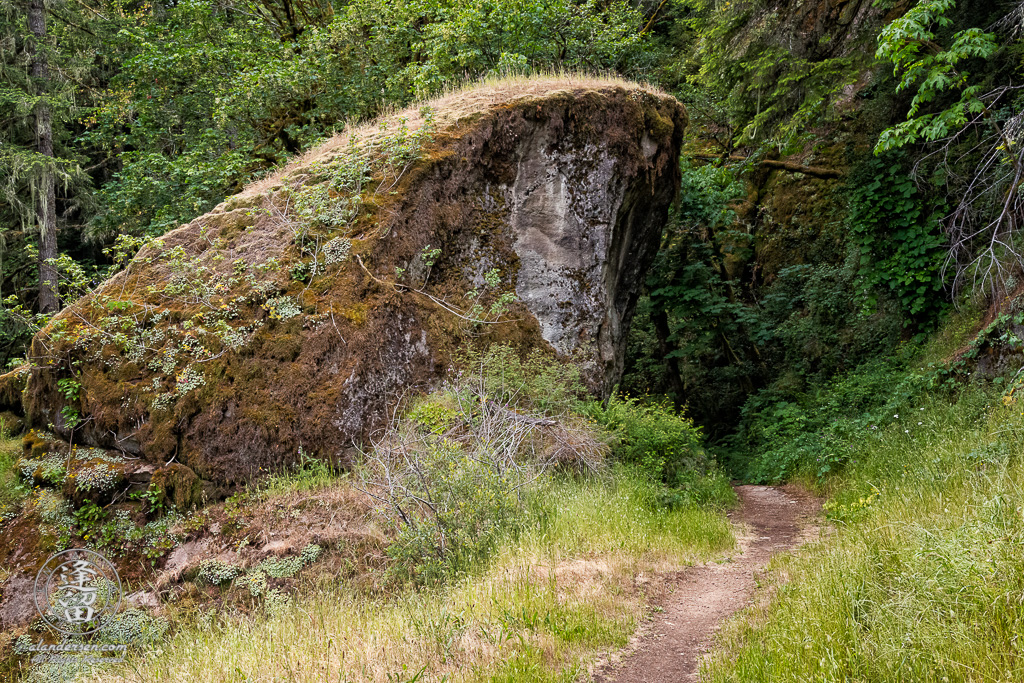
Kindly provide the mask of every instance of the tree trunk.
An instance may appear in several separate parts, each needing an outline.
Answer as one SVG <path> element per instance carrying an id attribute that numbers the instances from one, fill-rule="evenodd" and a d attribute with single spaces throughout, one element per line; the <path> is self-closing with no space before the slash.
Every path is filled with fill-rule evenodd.
<path id="1" fill-rule="evenodd" d="M 50 313 L 59 309 L 59 300 L 57 292 L 58 280 L 56 268 L 47 260 L 57 258 L 55 190 L 55 180 L 51 165 L 47 164 L 39 181 L 36 194 L 36 215 L 40 231 L 39 270 L 40 277 L 39 312 Z M 37 148 L 38 154 L 53 158 L 53 136 L 51 110 L 45 98 L 49 93 L 47 56 L 43 45 L 46 35 L 45 0 L 30 0 L 27 21 L 32 38 L 29 44 L 31 59 L 30 74 L 37 88 L 37 95 L 43 96 L 35 108 Z"/>
<path id="2" fill-rule="evenodd" d="M 686 388 L 681 376 L 678 359 L 669 355 L 676 349 L 670 340 L 670 330 L 667 313 L 663 310 L 653 312 L 651 318 L 659 344 L 659 348 L 665 367 L 671 390 L 674 395 L 674 402 L 677 408 L 681 407 L 685 398 Z"/>

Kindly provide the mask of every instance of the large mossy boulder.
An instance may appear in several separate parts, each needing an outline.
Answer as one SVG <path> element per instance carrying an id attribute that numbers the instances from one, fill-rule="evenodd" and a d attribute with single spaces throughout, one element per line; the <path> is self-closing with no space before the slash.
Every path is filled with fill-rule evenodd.
<path id="1" fill-rule="evenodd" d="M 602 81 L 528 80 L 467 90 L 343 133 L 289 166 L 140 251 L 126 269 L 59 315 L 33 340 L 25 409 L 31 424 L 85 444 L 119 450 L 161 466 L 175 461 L 205 480 L 231 484 L 295 462 L 302 453 L 343 460 L 351 445 L 365 442 L 384 425 L 403 394 L 438 382 L 464 345 L 508 342 L 525 349 L 541 347 L 579 364 L 595 394 L 607 394 L 622 372 L 625 337 L 645 270 L 653 257 L 679 178 L 678 157 L 687 115 L 674 98 L 631 85 Z"/>

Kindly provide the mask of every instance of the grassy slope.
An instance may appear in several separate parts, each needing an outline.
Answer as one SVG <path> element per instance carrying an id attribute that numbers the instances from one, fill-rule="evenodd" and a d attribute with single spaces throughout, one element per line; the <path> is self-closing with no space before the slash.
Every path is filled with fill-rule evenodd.
<path id="1" fill-rule="evenodd" d="M 597 652 L 624 645 L 644 612 L 645 575 L 671 565 L 696 561 L 733 547 L 730 525 L 722 513 L 694 507 L 650 513 L 649 504 L 658 491 L 646 481 L 623 473 L 610 482 L 593 479 L 557 481 L 544 493 L 555 513 L 542 518 L 528 533 L 506 544 L 488 568 L 447 588 L 405 592 L 380 598 L 354 592 L 334 582 L 310 586 L 301 600 L 258 618 L 198 619 L 152 650 L 140 652 L 123 671 L 97 671 L 98 680 L 199 681 L 282 680 L 299 681 L 412 680 L 423 670 L 423 679 L 522 681 L 573 680 Z"/>
<path id="2" fill-rule="evenodd" d="M 751 609 L 727 629 L 721 651 L 703 672 L 707 681 L 1024 681 L 1024 557 L 1021 552 L 1024 535 L 1024 410 L 1020 400 L 1005 399 L 989 388 L 977 386 L 965 388 L 954 403 L 946 396 L 923 396 L 902 407 L 883 424 L 864 427 L 864 433 L 845 440 L 851 458 L 843 474 L 826 483 L 834 527 L 822 540 L 774 563 L 775 597 Z"/>

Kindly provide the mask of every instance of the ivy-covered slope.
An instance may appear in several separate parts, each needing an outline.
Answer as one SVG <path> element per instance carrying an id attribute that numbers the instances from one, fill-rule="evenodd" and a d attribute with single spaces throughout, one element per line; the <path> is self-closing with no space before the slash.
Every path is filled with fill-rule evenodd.
<path id="1" fill-rule="evenodd" d="M 33 341 L 25 401 L 28 420 L 69 440 L 137 455 L 157 466 L 185 465 L 203 479 L 223 483 L 246 481 L 261 470 L 286 466 L 305 453 L 344 461 L 351 445 L 370 439 L 405 392 L 437 382 L 463 343 L 509 341 L 524 348 L 541 346 L 580 363 L 595 393 L 607 393 L 622 373 L 624 340 L 644 271 L 652 258 L 679 181 L 678 157 L 687 115 L 676 99 L 622 82 L 535 80 L 506 81 L 455 94 L 337 137 L 280 172 L 142 249 L 125 270 L 56 317 Z"/>

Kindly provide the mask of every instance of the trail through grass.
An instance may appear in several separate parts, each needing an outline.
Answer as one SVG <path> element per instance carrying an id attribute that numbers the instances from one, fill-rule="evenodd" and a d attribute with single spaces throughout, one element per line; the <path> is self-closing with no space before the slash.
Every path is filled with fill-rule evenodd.
<path id="1" fill-rule="evenodd" d="M 703 673 L 709 681 L 1019 681 L 1024 680 L 1024 486 L 1024 411 L 1019 403 L 976 387 L 967 389 L 953 404 L 945 397 L 926 398 L 898 413 L 887 426 L 866 425 L 863 434 L 848 438 L 841 446 L 850 449 L 850 461 L 843 475 L 828 482 L 833 498 L 827 509 L 836 526 L 833 534 L 791 557 L 782 556 L 774 563 L 775 599 L 750 610 L 725 633 L 724 646 Z"/>
<path id="2" fill-rule="evenodd" d="M 177 633 L 151 650 L 139 651 L 124 669 L 96 671 L 93 680 L 200 681 L 400 681 L 423 680 L 476 681 L 571 681 L 603 650 L 624 646 L 645 611 L 644 593 L 637 588 L 653 571 L 705 559 L 734 545 L 729 522 L 720 511 L 690 506 L 674 509 L 651 509 L 660 488 L 643 478 L 622 470 L 613 478 L 557 479 L 542 492 L 546 511 L 527 532 L 504 544 L 486 569 L 467 575 L 447 586 L 371 596 L 322 577 L 296 601 L 255 617 L 193 615 Z"/>

